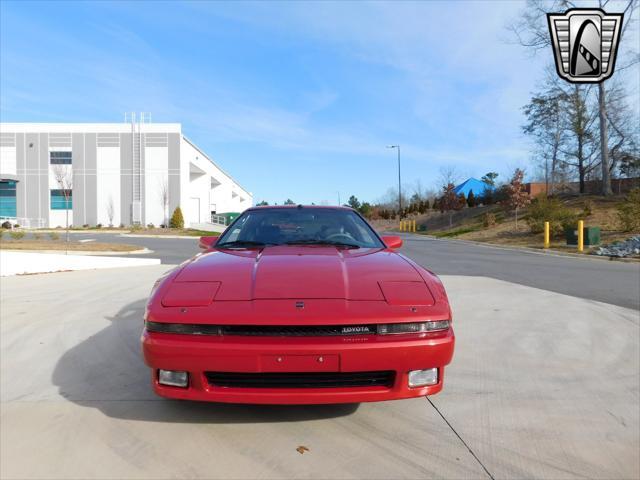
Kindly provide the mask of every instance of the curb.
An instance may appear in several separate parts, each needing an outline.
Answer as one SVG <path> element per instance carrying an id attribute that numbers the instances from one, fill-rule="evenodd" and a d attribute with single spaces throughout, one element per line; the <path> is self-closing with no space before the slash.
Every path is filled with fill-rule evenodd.
<path id="1" fill-rule="evenodd" d="M 174 235 L 155 235 L 133 234 L 127 234 L 123 233 L 119 236 L 123 237 L 136 238 L 144 238 L 179 239 L 185 239 L 198 240 L 199 236 Z"/>
<path id="2" fill-rule="evenodd" d="M 638 264 L 640 260 L 632 258 L 626 258 L 603 256 L 565 252 L 561 252 L 554 250 L 541 250 L 529 247 L 506 246 L 477 241 L 460 239 L 440 238 L 429 235 L 423 235 L 417 234 L 416 238 L 422 237 L 437 241 L 446 241 L 479 246 L 489 248 L 520 252 L 524 251 L 529 253 L 555 257 L 576 258 L 585 260 L 604 261 Z"/>
<path id="3" fill-rule="evenodd" d="M 138 255 L 155 253 L 151 250 L 146 248 L 132 251 L 120 252 L 122 251 L 85 251 L 77 250 L 79 251 L 69 250 L 31 250 L 17 249 L 3 248 L 3 251 L 32 253 L 55 254 L 65 254 L 85 256 L 117 256 Z"/>
<path id="4" fill-rule="evenodd" d="M 116 234 L 120 233 L 121 234 L 127 233 L 131 230 L 120 230 L 98 229 L 89 229 L 85 230 L 69 230 L 69 234 Z M 62 229 L 20 229 L 26 232 L 39 233 L 57 233 L 62 235 L 66 234 L 66 230 Z"/>

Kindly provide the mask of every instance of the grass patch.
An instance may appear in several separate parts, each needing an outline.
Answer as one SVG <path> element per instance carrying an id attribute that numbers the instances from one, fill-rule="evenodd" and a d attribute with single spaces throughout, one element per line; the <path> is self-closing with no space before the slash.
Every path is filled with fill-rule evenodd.
<path id="1" fill-rule="evenodd" d="M 195 237 L 208 236 L 212 236 L 221 235 L 221 233 L 194 229 L 187 229 L 165 228 L 141 228 L 139 229 L 131 230 L 131 234 L 142 235 L 156 235 L 160 236 L 165 235 L 190 236 Z"/>
<path id="2" fill-rule="evenodd" d="M 457 236 L 477 231 L 481 228 L 473 225 L 469 225 L 465 226 L 451 230 L 431 232 L 431 236 L 432 235 L 439 238 L 446 238 L 457 237 Z"/>
<path id="3" fill-rule="evenodd" d="M 103 252 L 129 252 L 142 249 L 137 245 L 91 242 L 82 243 L 78 242 L 69 242 L 41 240 L 12 240 L 14 241 L 0 243 L 0 249 L 11 250 L 41 250 L 80 251 Z"/>

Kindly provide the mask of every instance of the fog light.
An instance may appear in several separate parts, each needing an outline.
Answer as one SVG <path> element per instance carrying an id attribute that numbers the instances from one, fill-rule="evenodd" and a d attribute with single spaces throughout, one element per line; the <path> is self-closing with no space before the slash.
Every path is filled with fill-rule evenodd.
<path id="1" fill-rule="evenodd" d="M 165 370 L 159 369 L 159 383 L 163 385 L 173 386 L 186 388 L 188 385 L 188 373 L 183 371 L 175 371 Z"/>
<path id="2" fill-rule="evenodd" d="M 408 381 L 409 387 L 419 387 L 431 385 L 434 385 L 438 383 L 438 368 L 431 368 L 433 369 L 409 371 Z"/>

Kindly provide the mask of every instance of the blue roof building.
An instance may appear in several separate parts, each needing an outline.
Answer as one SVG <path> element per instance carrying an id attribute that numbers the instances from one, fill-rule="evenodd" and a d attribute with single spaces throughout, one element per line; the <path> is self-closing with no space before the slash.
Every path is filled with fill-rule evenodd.
<path id="1" fill-rule="evenodd" d="M 475 197 L 480 197 L 484 196 L 486 190 L 492 191 L 496 188 L 480 180 L 474 178 L 470 178 L 455 187 L 454 191 L 458 196 L 461 192 L 467 197 L 472 190 Z"/>

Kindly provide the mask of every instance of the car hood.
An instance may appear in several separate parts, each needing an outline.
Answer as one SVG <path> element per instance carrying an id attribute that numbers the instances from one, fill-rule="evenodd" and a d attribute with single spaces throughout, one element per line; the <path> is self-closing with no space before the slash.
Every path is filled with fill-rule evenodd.
<path id="1" fill-rule="evenodd" d="M 275 246 L 262 249 L 240 250 L 216 250 L 199 255 L 184 265 L 173 282 L 220 282 L 214 301 L 236 300 L 305 299 L 388 300 L 389 295 L 402 299 L 404 291 L 413 296 L 429 298 L 427 304 L 433 302 L 433 298 L 416 268 L 398 253 L 384 249 L 344 249 L 331 246 Z M 422 294 L 420 288 L 427 293 Z"/>

